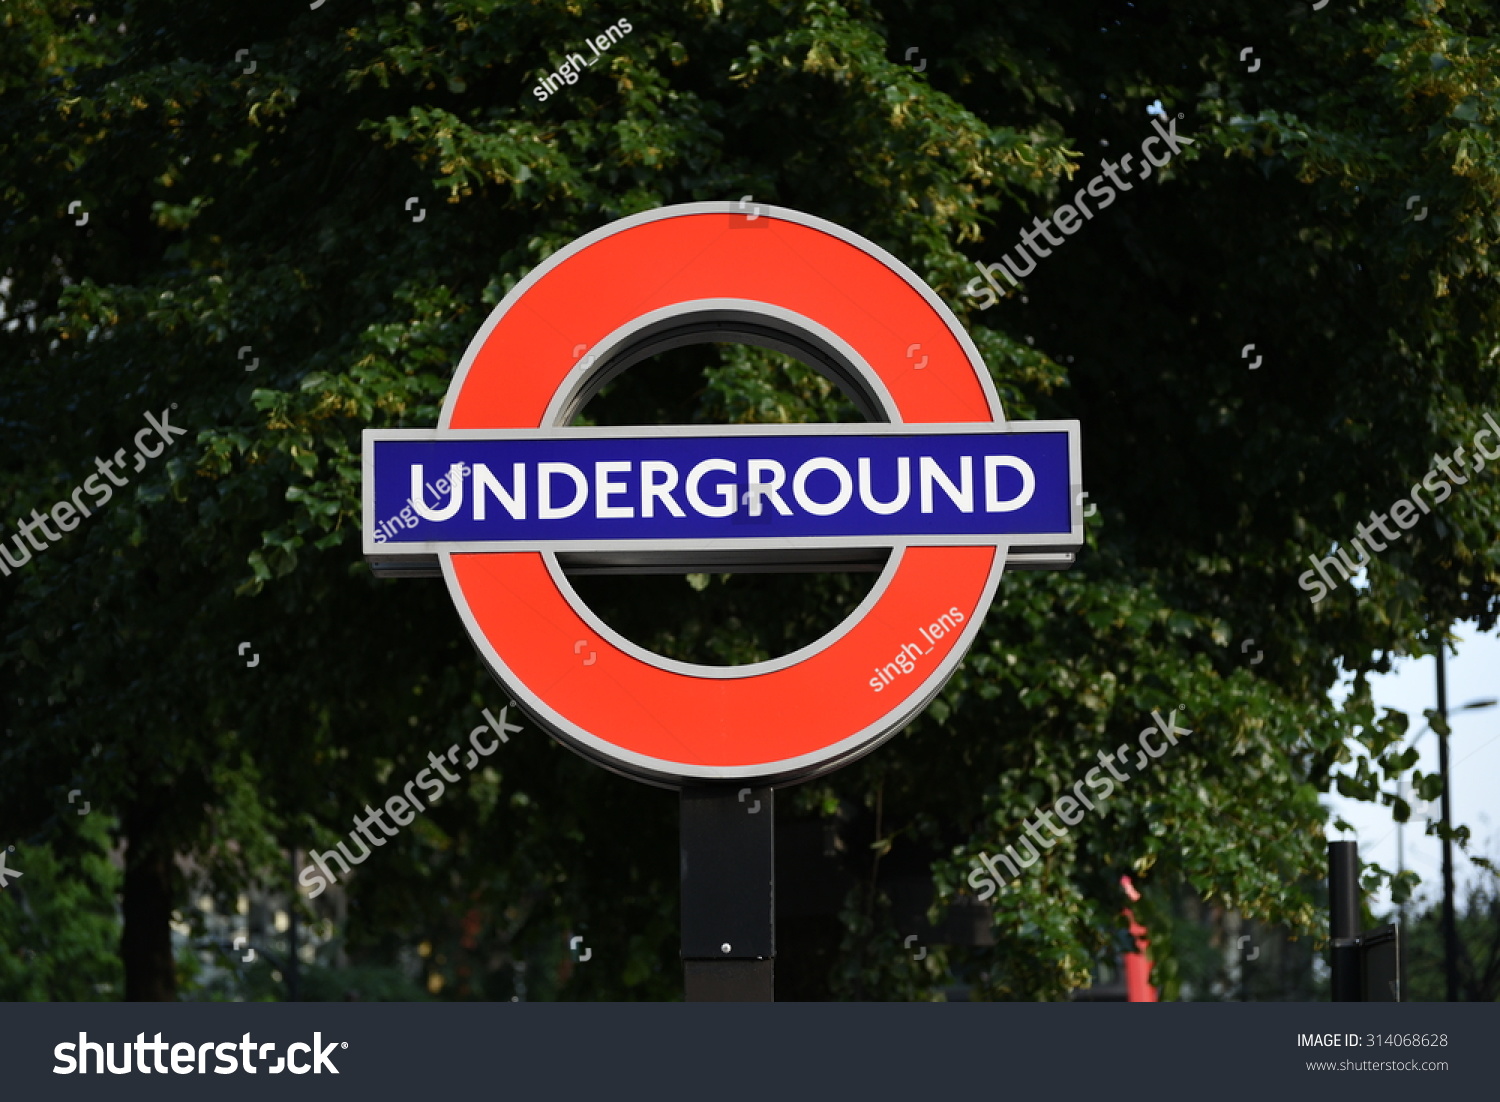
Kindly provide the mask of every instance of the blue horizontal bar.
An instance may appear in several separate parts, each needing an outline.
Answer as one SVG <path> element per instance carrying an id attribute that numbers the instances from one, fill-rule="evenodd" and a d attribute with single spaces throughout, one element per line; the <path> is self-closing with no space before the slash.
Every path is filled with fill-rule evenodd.
<path id="1" fill-rule="evenodd" d="M 369 443 L 373 470 L 373 514 L 364 517 L 368 538 L 394 552 L 406 545 L 506 544 L 583 550 L 605 541 L 752 540 L 863 539 L 877 544 L 945 537 L 1055 535 L 1063 542 L 1071 535 L 1071 492 L 1080 479 L 1070 467 L 1069 435 L 1066 431 L 901 433 L 898 427 L 866 433 L 728 435 L 677 429 L 670 435 L 626 436 L 565 429 L 548 436 L 503 435 L 483 439 L 414 432 L 410 439 L 379 435 Z"/>

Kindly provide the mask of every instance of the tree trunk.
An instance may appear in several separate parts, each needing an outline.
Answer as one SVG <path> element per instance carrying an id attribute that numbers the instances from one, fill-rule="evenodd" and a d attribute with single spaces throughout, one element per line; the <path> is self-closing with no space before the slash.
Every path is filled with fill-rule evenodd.
<path id="1" fill-rule="evenodd" d="M 171 851 L 160 845 L 151 828 L 158 820 L 158 816 L 137 806 L 125 815 L 128 843 L 126 851 L 123 896 L 123 928 L 121 946 L 125 975 L 125 1000 L 130 1001 L 176 1001 L 175 963 L 171 944 L 174 868 Z"/>

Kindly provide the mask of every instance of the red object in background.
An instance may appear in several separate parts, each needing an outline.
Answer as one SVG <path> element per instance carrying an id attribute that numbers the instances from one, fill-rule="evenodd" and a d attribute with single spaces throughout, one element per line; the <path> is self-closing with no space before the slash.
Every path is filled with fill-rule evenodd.
<path id="1" fill-rule="evenodd" d="M 1158 1002 L 1157 990 L 1149 984 L 1151 963 L 1149 955 L 1149 942 L 1146 929 L 1136 921 L 1131 910 L 1127 908 L 1123 911 L 1129 921 L 1129 931 L 1139 951 L 1124 954 L 1125 983 L 1128 1002 Z M 1138 901 L 1140 897 L 1128 876 L 1121 876 L 1121 884 L 1132 902 Z"/>

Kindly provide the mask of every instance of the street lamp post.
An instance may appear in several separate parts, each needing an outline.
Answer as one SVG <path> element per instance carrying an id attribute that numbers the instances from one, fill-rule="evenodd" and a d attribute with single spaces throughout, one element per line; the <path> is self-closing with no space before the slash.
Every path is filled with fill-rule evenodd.
<path id="1" fill-rule="evenodd" d="M 1457 965 L 1457 939 L 1453 884 L 1451 844 L 1445 836 L 1443 840 L 1443 870 L 1444 890 L 1442 924 L 1446 984 L 1448 1001 L 1457 1001 L 1458 980 Z M 1447 737 L 1439 733 L 1440 774 L 1442 781 L 1441 821 L 1445 828 L 1451 828 L 1450 782 Z M 1448 712 L 1446 701 L 1446 673 L 1443 652 L 1437 654 L 1438 710 L 1445 728 Z M 1472 711 L 1492 707 L 1500 702 L 1492 697 L 1465 702 L 1457 711 Z M 1397 823 L 1398 872 L 1404 872 L 1404 823 Z M 1409 744 L 1414 747 L 1432 727 L 1426 724 Z M 1407 928 L 1405 904 L 1399 906 L 1401 928 Z M 1405 798 L 1406 782 L 1403 774 L 1398 793 Z"/>
<path id="2" fill-rule="evenodd" d="M 1443 827 L 1442 842 L 1443 907 L 1442 920 L 1447 1002 L 1458 1002 L 1457 949 L 1456 921 L 1454 911 L 1451 831 L 1451 783 L 1449 764 L 1445 660 L 1445 643 L 1440 639 L 1436 657 L 1437 699 L 1440 772 L 1442 780 L 1441 813 Z"/>
<path id="3" fill-rule="evenodd" d="M 1443 827 L 1442 844 L 1443 899 L 1442 922 L 1447 1002 L 1458 1002 L 1458 942 L 1456 925 L 1451 836 L 1452 821 L 1451 808 L 1451 781 L 1449 761 L 1445 656 L 1445 645 L 1441 640 L 1436 654 L 1437 668 L 1437 710 L 1441 720 L 1438 731 L 1440 770 L 1442 780 L 1441 813 Z M 1473 710 L 1496 705 L 1494 699 L 1470 701 L 1459 710 Z"/>
<path id="4" fill-rule="evenodd" d="M 1404 822 L 1397 822 L 1397 854 L 1398 876 L 1405 873 L 1404 854 Z M 1398 920 L 1403 939 L 1408 936 L 1408 924 L 1406 904 L 1403 900 L 1398 906 Z M 1398 797 L 1405 802 L 1407 795 L 1407 775 L 1403 772 L 1398 780 Z"/>

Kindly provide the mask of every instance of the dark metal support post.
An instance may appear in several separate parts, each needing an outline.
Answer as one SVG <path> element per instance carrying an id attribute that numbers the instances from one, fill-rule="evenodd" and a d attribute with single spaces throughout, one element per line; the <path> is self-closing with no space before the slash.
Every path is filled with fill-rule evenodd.
<path id="1" fill-rule="evenodd" d="M 1447 729 L 1448 710 L 1447 705 L 1445 659 L 1445 644 L 1441 635 L 1436 656 L 1437 670 L 1437 709 L 1441 720 L 1437 732 L 1439 739 L 1440 772 L 1442 781 L 1441 814 L 1444 833 L 1442 840 L 1443 907 L 1442 914 L 1442 927 L 1447 1001 L 1456 1002 L 1459 998 L 1457 958 L 1457 935 L 1454 902 L 1454 882 L 1451 838 L 1447 832 L 1452 829 L 1449 758 L 1449 743 Z"/>
<path id="2" fill-rule="evenodd" d="M 289 926 L 288 930 L 289 944 L 286 973 L 287 997 L 289 1002 L 297 1002 L 300 998 L 299 924 L 298 911 L 300 896 L 297 886 L 298 862 L 299 850 L 294 846 L 291 851 L 291 867 L 292 879 L 289 891 L 288 914 Z"/>
<path id="3" fill-rule="evenodd" d="M 770 787 L 702 787 L 681 790 L 681 863 L 682 949 L 686 1001 L 773 1001 L 774 927 L 774 793 Z"/>
<path id="4" fill-rule="evenodd" d="M 1331 1001 L 1361 1001 L 1361 965 L 1359 944 L 1360 892 L 1358 880 L 1359 864 L 1357 844 L 1353 842 L 1329 842 L 1329 864 Z"/>

